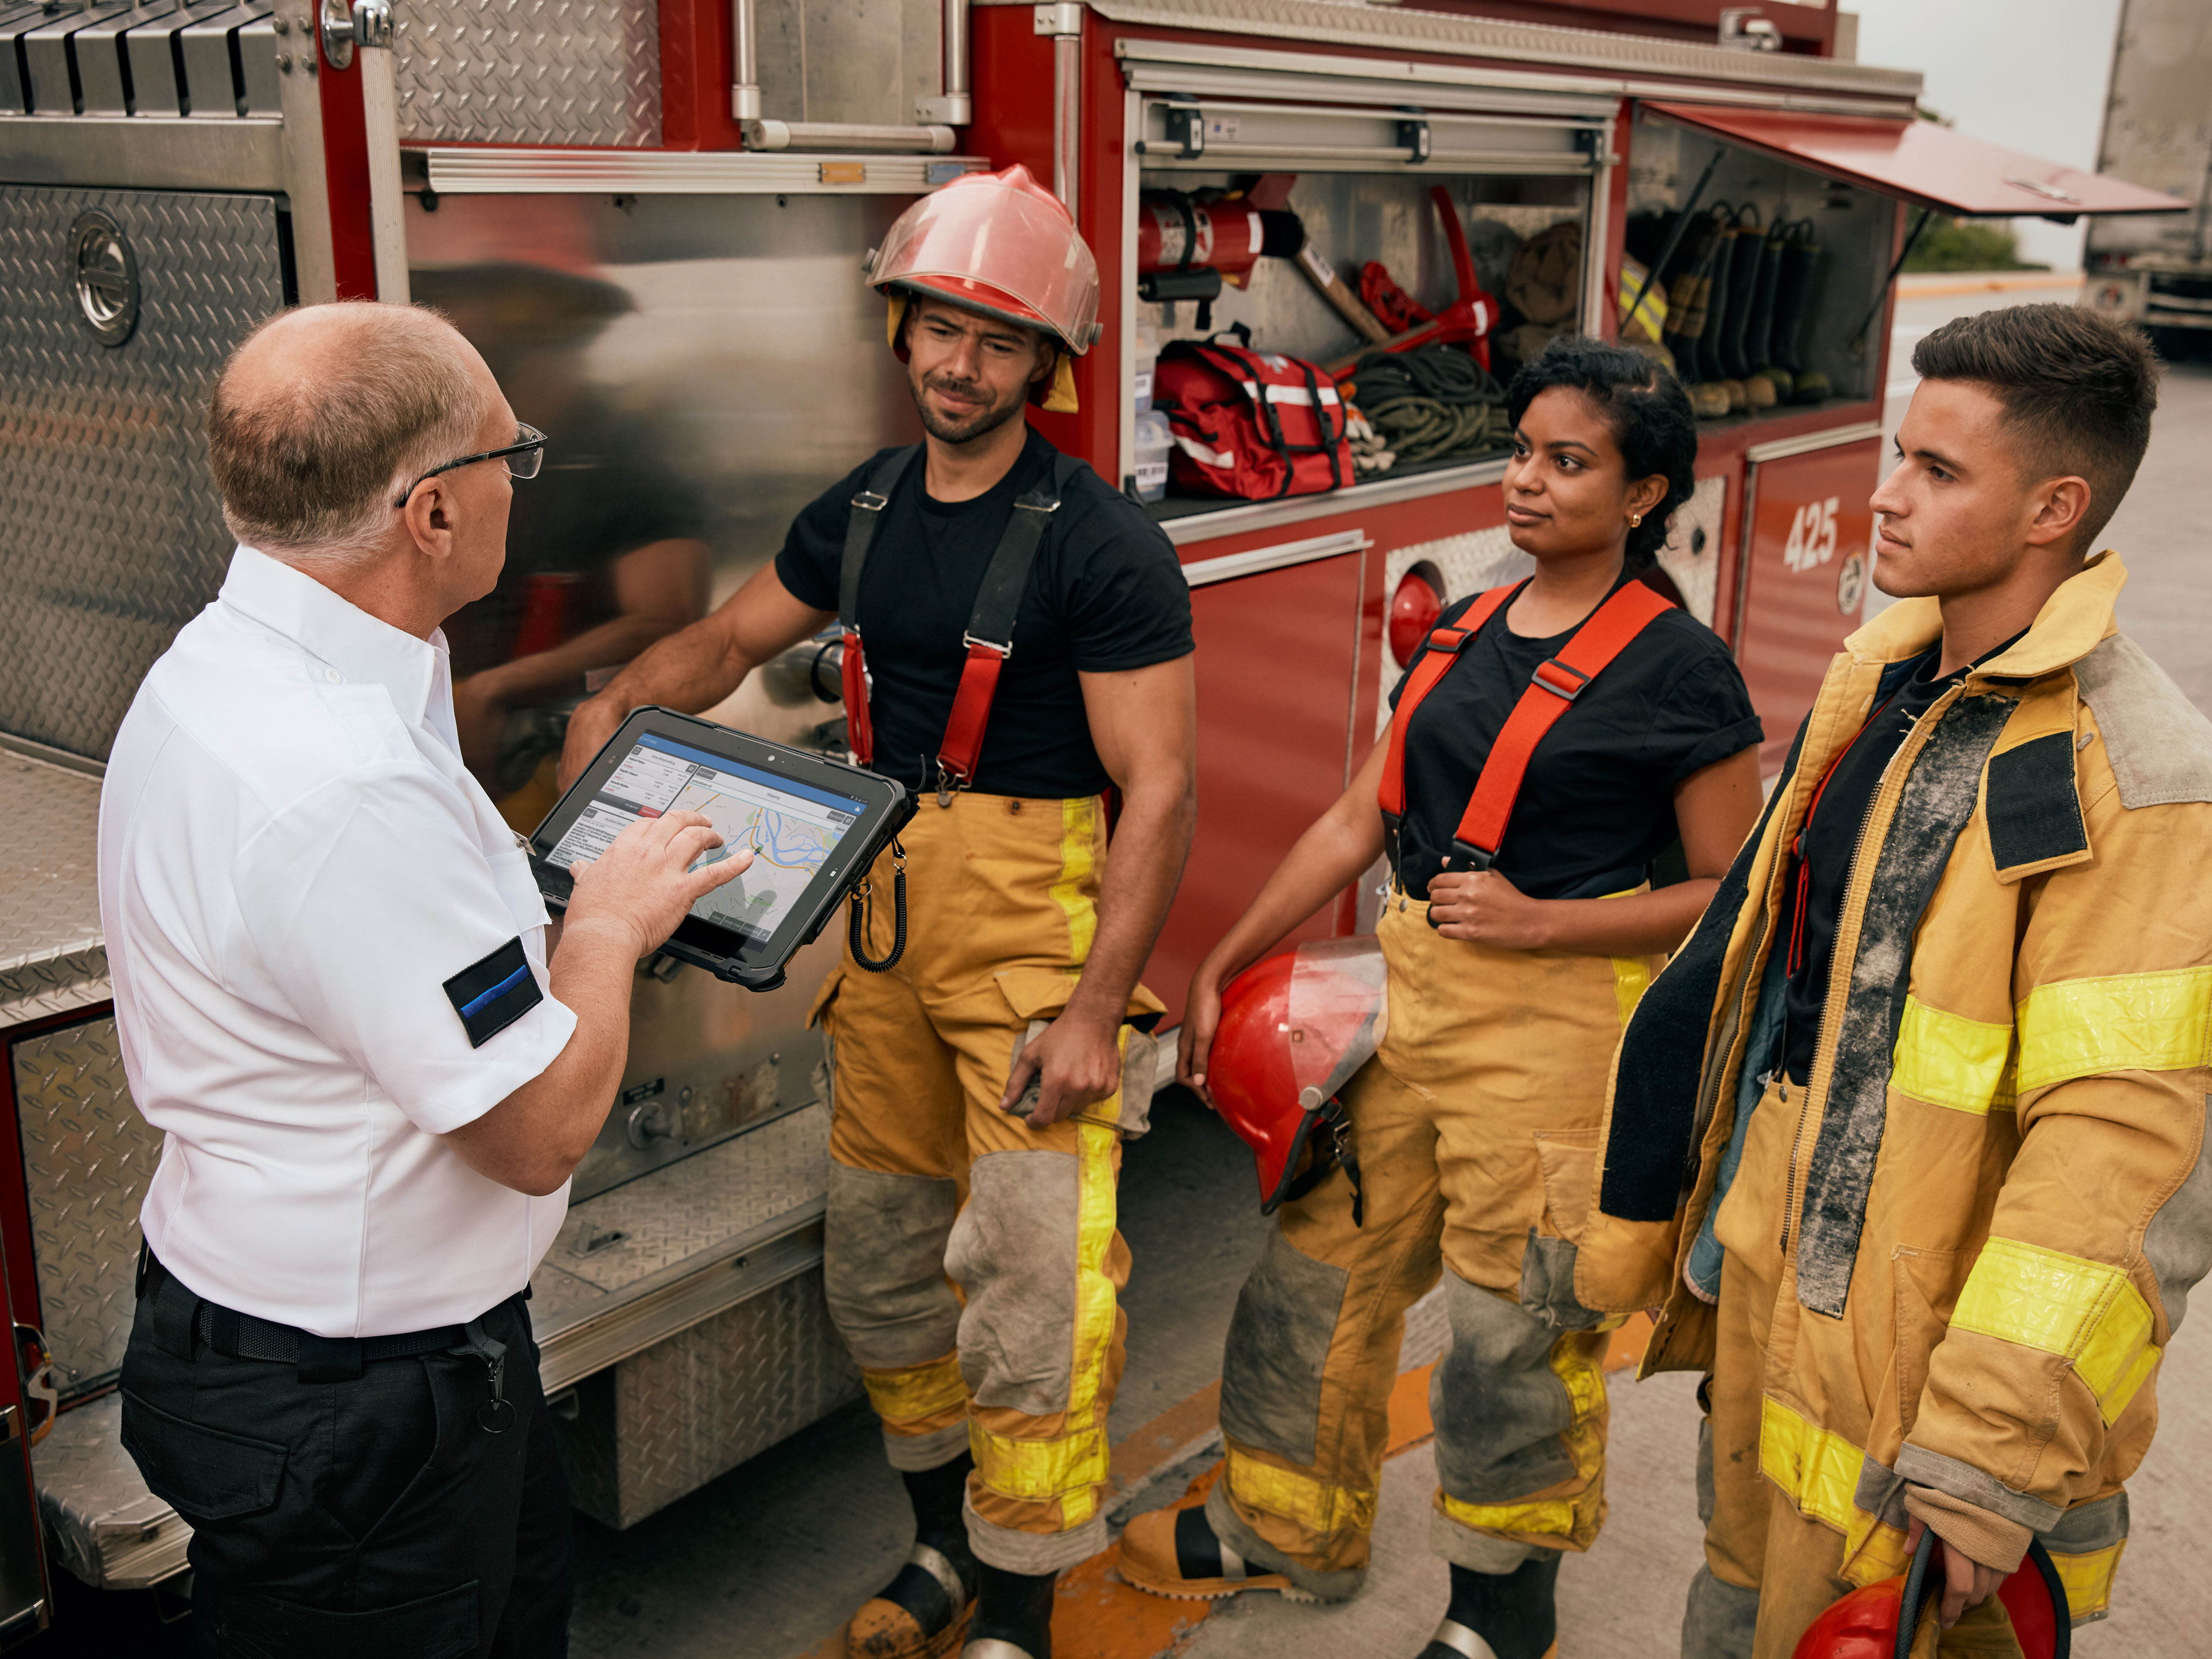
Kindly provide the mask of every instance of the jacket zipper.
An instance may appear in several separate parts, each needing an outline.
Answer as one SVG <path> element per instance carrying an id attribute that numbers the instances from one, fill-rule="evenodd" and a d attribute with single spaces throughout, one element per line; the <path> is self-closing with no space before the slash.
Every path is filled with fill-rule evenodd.
<path id="1" fill-rule="evenodd" d="M 1847 999 L 1850 975 L 1847 970 L 1838 981 L 1838 969 L 1847 953 L 1832 945 L 1827 992 L 1816 1027 L 1813 1064 L 1802 1094 L 1789 1164 L 1779 1245 L 1786 1261 L 1802 1198 L 1797 1183 L 1803 1137 L 1815 1098 L 1823 1100 L 1832 1073 L 1833 1056 L 1826 1047 L 1826 1033 L 1839 1002 Z M 1933 738 L 1939 717 L 1966 693 L 1964 682 L 1923 711 L 1883 773 L 1863 818 L 1846 872 L 1844 902 L 1838 919 L 1850 912 L 1867 834 L 1894 781 L 1901 798 L 1901 781 Z M 1860 933 L 1853 927 L 1848 957 L 1855 965 Z M 1863 925 L 1864 899 L 1860 896 L 1858 925 Z M 1834 946 L 1843 943 L 1840 925 Z"/>

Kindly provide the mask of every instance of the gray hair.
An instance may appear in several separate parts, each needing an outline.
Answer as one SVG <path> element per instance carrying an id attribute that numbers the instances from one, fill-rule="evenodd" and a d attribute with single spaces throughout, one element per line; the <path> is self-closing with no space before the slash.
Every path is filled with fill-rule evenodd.
<path id="1" fill-rule="evenodd" d="M 475 449 L 487 402 L 447 321 L 426 308 L 351 301 L 283 314 L 264 324 L 232 355 L 212 398 L 207 421 L 210 465 L 222 495 L 226 523 L 237 539 L 289 563 L 343 568 L 373 556 L 392 521 L 398 493 L 423 472 Z M 240 371 L 240 361 L 261 334 L 287 319 L 320 312 L 313 372 L 281 375 Z"/>

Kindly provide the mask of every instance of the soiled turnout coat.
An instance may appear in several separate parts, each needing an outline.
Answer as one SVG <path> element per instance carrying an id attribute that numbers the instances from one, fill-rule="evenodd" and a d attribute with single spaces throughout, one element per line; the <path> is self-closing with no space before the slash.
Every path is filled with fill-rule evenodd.
<path id="1" fill-rule="evenodd" d="M 1882 775 L 1848 883 L 1812 1075 L 1784 1102 L 1741 1076 L 1770 956 L 1781 933 L 1789 850 L 1816 784 L 1866 718 L 1885 669 L 1923 652 L 1941 632 L 1936 600 L 1902 601 L 1853 635 L 1832 664 L 1764 816 L 1691 939 L 1650 988 L 1625 1034 L 1607 1109 L 1597 1195 L 1578 1248 L 1577 1294 L 1592 1310 L 1663 1306 L 1644 1370 L 1711 1369 L 1729 1314 L 1689 1291 L 1683 1274 L 1741 1111 L 1784 1115 L 1748 1137 L 1735 1190 L 1771 1212 L 1718 1212 L 1772 1309 L 1737 1365 L 1717 1374 L 1707 1481 L 1764 1479 L 1776 1520 L 1832 1542 L 1814 1550 L 1709 1534 L 1705 1618 L 1742 1638 L 1715 1636 L 1713 1652 L 1790 1650 L 1775 1601 L 1816 1607 L 1826 1585 L 1784 1586 L 1780 1562 L 1826 1559 L 1797 1576 L 1863 1583 L 1902 1571 L 1905 1484 L 1929 1487 L 2044 1535 L 2080 1617 L 2105 1611 L 2127 1528 L 2124 1486 L 2153 1437 L 2159 1360 L 2212 1257 L 2212 1172 L 2203 1156 L 2212 1020 L 2212 726 L 2113 622 L 2124 566 L 2106 552 L 2057 589 L 2026 635 L 1942 696 Z M 1757 1448 L 1723 1445 L 1725 1417 Z"/>

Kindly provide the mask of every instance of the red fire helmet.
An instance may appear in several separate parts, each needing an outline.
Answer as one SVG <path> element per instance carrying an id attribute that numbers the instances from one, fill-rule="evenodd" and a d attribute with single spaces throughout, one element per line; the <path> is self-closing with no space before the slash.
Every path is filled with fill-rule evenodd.
<path id="1" fill-rule="evenodd" d="M 1928 1583 L 1936 1534 L 1923 1532 L 1910 1574 L 1859 1588 L 1828 1607 L 1809 1626 L 1794 1650 L 1793 1659 L 1908 1659 L 1924 1605 L 1940 1596 L 1940 1583 Z M 2063 1585 L 2045 1547 L 2035 1540 L 2021 1567 L 2002 1583 L 1998 1592 L 2025 1659 L 2069 1659 L 2071 1619 Z"/>
<path id="2" fill-rule="evenodd" d="M 1076 355 L 1086 352 L 1097 337 L 1098 272 L 1096 260 L 1065 205 L 1016 163 L 1000 172 L 965 173 L 915 203 L 899 217 L 866 262 L 866 282 L 888 295 L 896 290 L 939 297 L 972 311 L 1044 331 Z"/>
<path id="3" fill-rule="evenodd" d="M 1219 1114 L 1255 1151 L 1263 1214 L 1310 1189 L 1337 1163 L 1343 1163 L 1352 1187 L 1355 1220 L 1362 1211 L 1358 1164 L 1340 1092 L 1378 1048 L 1387 1027 L 1386 977 L 1379 947 L 1372 936 L 1310 943 L 1264 960 L 1232 980 L 1224 990 L 1221 1015 L 1207 1062 L 1207 1089 Z M 1316 1127 L 1325 1132 L 1323 1144 L 1313 1145 Z"/>

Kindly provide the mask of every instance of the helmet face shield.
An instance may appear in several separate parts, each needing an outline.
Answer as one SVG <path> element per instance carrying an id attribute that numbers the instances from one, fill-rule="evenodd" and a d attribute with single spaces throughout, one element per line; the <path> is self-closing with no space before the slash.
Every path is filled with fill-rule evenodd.
<path id="1" fill-rule="evenodd" d="M 1361 1218 L 1359 1182 L 1340 1092 L 1377 1049 L 1387 1028 L 1387 975 L 1379 948 L 1372 935 L 1308 943 L 1256 963 L 1223 988 L 1221 1014 L 1208 1064 L 1207 1091 L 1218 1113 L 1255 1152 L 1263 1214 L 1305 1192 L 1341 1162 L 1351 1179 L 1355 1223 Z"/>
<path id="2" fill-rule="evenodd" d="M 1373 935 L 1306 942 L 1297 948 L 1290 983 L 1287 1013 L 1291 1069 L 1301 1108 L 1310 1111 L 1338 1094 L 1380 1047 L 1387 1031 L 1387 972 L 1381 950 Z"/>
<path id="3" fill-rule="evenodd" d="M 880 290 L 895 287 L 939 297 L 972 310 L 1048 331 L 1074 354 L 1086 351 L 1097 337 L 1099 281 L 1096 261 L 1064 206 L 1036 184 L 1018 164 L 1000 173 L 967 174 L 918 201 L 900 216 L 869 262 L 866 280 Z"/>

